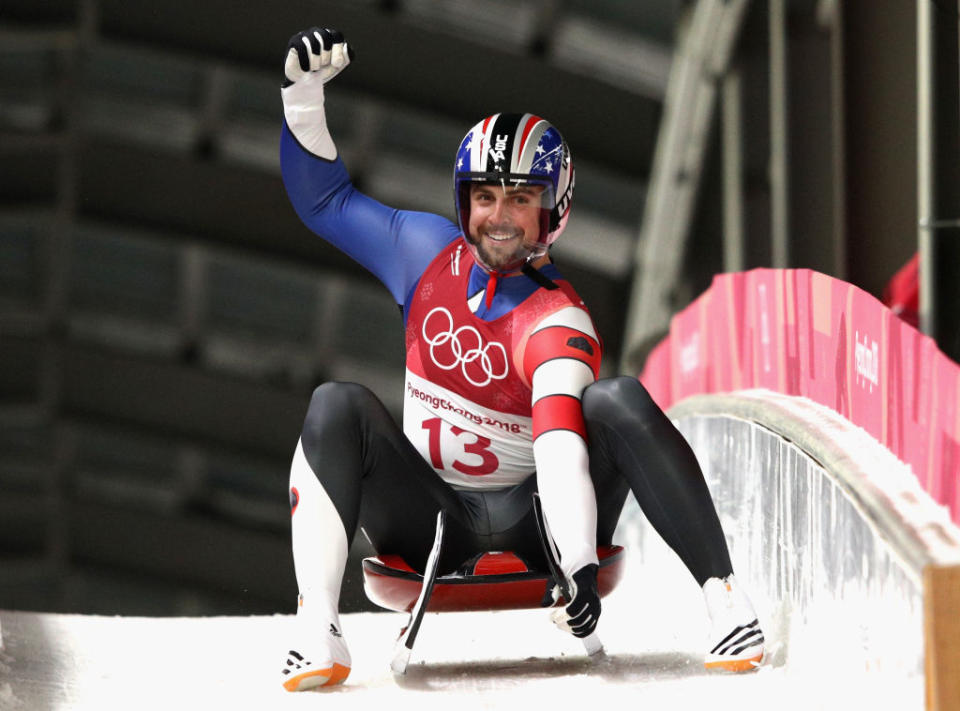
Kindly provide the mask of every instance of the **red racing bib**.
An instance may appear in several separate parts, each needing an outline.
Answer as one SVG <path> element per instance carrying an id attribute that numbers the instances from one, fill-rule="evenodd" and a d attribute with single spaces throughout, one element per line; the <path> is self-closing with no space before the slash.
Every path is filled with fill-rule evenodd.
<path id="1" fill-rule="evenodd" d="M 409 305 L 406 332 L 406 375 L 403 423 L 405 435 L 444 480 L 459 488 L 501 488 L 517 484 L 534 472 L 531 389 L 524 374 L 524 351 L 532 329 L 545 317 L 573 304 L 586 311 L 579 298 L 566 281 L 558 281 L 558 290 L 539 289 L 514 309 L 494 321 L 484 321 L 473 314 L 467 306 L 469 274 L 474 261 L 459 239 L 443 250 L 424 272 Z"/>

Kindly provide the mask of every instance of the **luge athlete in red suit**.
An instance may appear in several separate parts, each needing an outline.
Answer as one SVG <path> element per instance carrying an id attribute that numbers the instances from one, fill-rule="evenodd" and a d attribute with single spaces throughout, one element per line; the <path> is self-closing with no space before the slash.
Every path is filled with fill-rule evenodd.
<path id="1" fill-rule="evenodd" d="M 488 550 L 510 550 L 540 570 L 545 565 L 531 507 L 531 494 L 538 490 L 573 598 L 554 621 L 579 638 L 593 632 L 601 612 L 597 586 L 597 544 L 609 544 L 628 491 L 701 586 L 712 622 L 706 664 L 731 669 L 752 668 L 764 655 L 764 641 L 753 608 L 734 577 L 724 536 L 700 468 L 689 446 L 635 378 L 598 379 L 603 347 L 586 306 L 550 260 L 548 248 L 566 226 L 575 181 L 571 153 L 555 126 L 533 114 L 495 114 L 475 125 L 461 142 L 455 158 L 454 183 L 458 225 L 438 215 L 390 209 L 354 189 L 326 125 L 323 85 L 349 64 L 348 46 L 339 32 L 314 28 L 291 38 L 285 65 L 281 159 L 284 182 L 295 211 L 310 229 L 360 262 L 381 280 L 402 308 L 406 335 L 406 381 L 402 432 L 369 389 L 354 383 L 325 383 L 314 391 L 291 468 L 292 540 L 299 594 L 295 635 L 283 673 L 283 685 L 292 691 L 343 682 L 352 664 L 338 616 L 339 595 L 348 547 L 359 524 L 377 552 L 401 555 L 414 569 L 423 570 L 440 508 L 448 513 L 441 574 Z"/>

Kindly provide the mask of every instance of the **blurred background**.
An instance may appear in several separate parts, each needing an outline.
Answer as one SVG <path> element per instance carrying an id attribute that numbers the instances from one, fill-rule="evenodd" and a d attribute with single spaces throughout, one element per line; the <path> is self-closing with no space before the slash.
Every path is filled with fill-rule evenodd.
<path id="1" fill-rule="evenodd" d="M 280 3 L 164 0 L 5 0 L 0 7 L 0 608 L 112 614 L 181 615 L 293 612 L 296 592 L 289 542 L 288 468 L 311 390 L 326 380 L 354 380 L 370 386 L 399 418 L 403 372 L 402 327 L 395 303 L 377 281 L 298 223 L 279 177 L 280 81 L 289 36 L 313 25 L 339 28 L 357 52 L 356 62 L 328 88 L 327 113 L 335 140 L 358 187 L 388 205 L 452 215 L 452 158 L 462 135 L 481 117 L 497 111 L 530 111 L 551 119 L 571 145 L 578 176 L 571 222 L 553 257 L 589 305 L 607 347 L 605 374 L 638 373 L 648 350 L 666 333 L 670 316 L 707 287 L 713 274 L 762 266 L 811 268 L 854 283 L 879 297 L 890 279 L 919 250 L 918 217 L 924 194 L 918 172 L 918 3 L 908 0 L 294 0 Z M 365 609 L 356 561 L 348 568 L 344 609 Z M 955 57 L 957 3 L 923 1 L 953 24 Z M 352 558 L 370 552 L 358 540 Z"/>

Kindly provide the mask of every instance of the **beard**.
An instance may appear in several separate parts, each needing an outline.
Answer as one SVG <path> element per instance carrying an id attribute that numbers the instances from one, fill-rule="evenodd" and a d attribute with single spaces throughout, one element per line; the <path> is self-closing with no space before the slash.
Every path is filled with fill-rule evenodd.
<path id="1" fill-rule="evenodd" d="M 531 254 L 530 246 L 521 238 L 511 242 L 512 248 L 494 243 L 489 239 L 477 238 L 470 236 L 467 241 L 472 246 L 481 265 L 492 271 L 513 271 L 521 268 Z"/>

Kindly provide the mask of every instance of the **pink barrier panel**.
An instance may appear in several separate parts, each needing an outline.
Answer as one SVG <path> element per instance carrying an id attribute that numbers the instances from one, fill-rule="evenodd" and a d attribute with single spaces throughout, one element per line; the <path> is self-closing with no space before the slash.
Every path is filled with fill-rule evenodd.
<path id="1" fill-rule="evenodd" d="M 669 336 L 650 353 L 640 378 L 658 404 L 665 409 L 689 395 L 762 387 L 786 394 L 804 396 L 829 407 L 864 429 L 909 465 L 927 491 L 950 510 L 953 520 L 960 524 L 960 367 L 941 353 L 933 341 L 902 321 L 873 297 L 854 286 L 810 270 L 760 270 L 715 276 L 712 287 L 672 320 Z"/>

